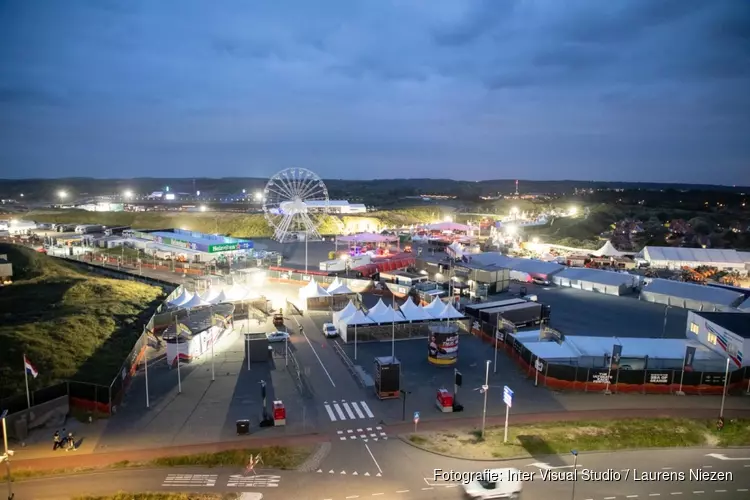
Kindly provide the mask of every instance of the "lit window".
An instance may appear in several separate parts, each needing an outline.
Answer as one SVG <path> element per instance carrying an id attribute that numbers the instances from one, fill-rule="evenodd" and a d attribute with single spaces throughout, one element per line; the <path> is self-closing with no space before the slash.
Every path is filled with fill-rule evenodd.
<path id="1" fill-rule="evenodd" d="M 695 334 L 698 335 L 700 330 L 698 324 L 691 322 L 690 327 L 690 331 Z"/>
<path id="2" fill-rule="evenodd" d="M 717 337 L 716 335 L 712 333 L 708 333 L 707 338 L 708 343 L 715 345 L 717 344 Z"/>

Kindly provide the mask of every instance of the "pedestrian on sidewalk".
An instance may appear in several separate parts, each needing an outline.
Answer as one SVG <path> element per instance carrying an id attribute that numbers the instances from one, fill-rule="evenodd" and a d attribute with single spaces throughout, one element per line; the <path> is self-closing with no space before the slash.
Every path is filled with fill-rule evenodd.
<path id="1" fill-rule="evenodd" d="M 76 451 L 77 447 L 76 449 L 73 433 L 69 432 L 67 436 L 67 446 L 66 451 Z"/>
<path id="2" fill-rule="evenodd" d="M 53 436 L 53 451 L 56 451 L 60 446 L 61 448 L 61 438 L 60 434 L 58 430 L 56 430 Z"/>

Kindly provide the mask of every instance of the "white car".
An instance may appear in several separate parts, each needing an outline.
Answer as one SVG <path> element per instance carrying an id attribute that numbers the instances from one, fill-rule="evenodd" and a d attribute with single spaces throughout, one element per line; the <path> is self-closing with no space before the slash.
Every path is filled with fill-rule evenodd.
<path id="1" fill-rule="evenodd" d="M 491 469 L 488 475 L 484 478 L 474 480 L 463 485 L 466 498 L 479 500 L 490 499 L 512 499 L 516 500 L 521 498 L 522 482 L 521 480 L 522 474 L 520 470 L 515 468 Z"/>
<path id="2" fill-rule="evenodd" d="M 337 329 L 333 323 L 324 323 L 323 326 L 323 333 L 325 337 L 330 338 L 337 337 L 338 333 Z"/>
<path id="3" fill-rule="evenodd" d="M 287 342 L 290 336 L 287 332 L 276 331 L 276 332 L 267 333 L 266 336 L 269 342 Z"/>

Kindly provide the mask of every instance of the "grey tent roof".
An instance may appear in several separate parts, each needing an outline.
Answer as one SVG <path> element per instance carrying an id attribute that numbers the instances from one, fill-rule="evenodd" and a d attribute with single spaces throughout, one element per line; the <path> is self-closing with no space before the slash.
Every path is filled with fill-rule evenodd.
<path id="1" fill-rule="evenodd" d="M 695 284 L 662 279 L 654 279 L 643 287 L 642 294 L 657 294 L 682 298 L 695 301 L 728 306 L 731 306 L 744 297 L 742 294 L 724 289 Z"/>
<path id="2" fill-rule="evenodd" d="M 555 278 L 563 278 L 573 280 L 585 281 L 595 283 L 612 286 L 633 285 L 637 278 L 629 274 L 586 268 L 567 268 L 555 275 Z"/>
<path id="3" fill-rule="evenodd" d="M 534 259 L 516 258 L 507 256 L 497 252 L 488 252 L 472 255 L 472 261 L 488 267 L 498 267 L 531 274 L 549 275 L 560 271 L 566 267 L 553 262 L 547 262 Z"/>
<path id="4" fill-rule="evenodd" d="M 742 266 L 745 262 L 742 257 L 736 250 L 723 249 L 683 248 L 671 247 L 646 246 L 641 252 L 646 260 L 651 261 L 671 261 L 683 263 L 707 264 L 712 263 Z"/>

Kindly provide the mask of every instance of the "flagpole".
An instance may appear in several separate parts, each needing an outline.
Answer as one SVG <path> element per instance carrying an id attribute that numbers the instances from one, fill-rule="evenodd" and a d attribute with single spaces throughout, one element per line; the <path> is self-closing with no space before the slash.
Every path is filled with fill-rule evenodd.
<path id="1" fill-rule="evenodd" d="M 25 378 L 25 382 L 27 401 L 27 407 L 29 411 L 31 407 L 30 400 L 30 395 L 28 377 L 28 371 L 26 367 L 26 357 L 24 353 L 23 358 L 24 370 Z"/>

